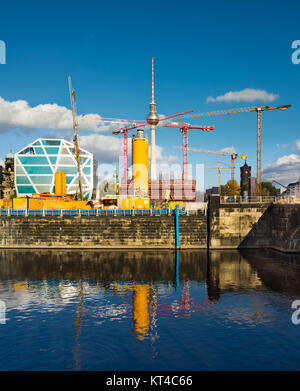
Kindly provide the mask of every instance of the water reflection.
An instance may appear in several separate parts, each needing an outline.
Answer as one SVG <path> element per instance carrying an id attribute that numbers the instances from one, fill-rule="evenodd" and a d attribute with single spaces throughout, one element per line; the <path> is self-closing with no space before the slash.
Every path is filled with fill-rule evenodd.
<path id="1" fill-rule="evenodd" d="M 222 328 L 243 327 L 250 327 L 273 322 L 276 318 L 279 305 L 275 303 L 271 292 L 292 298 L 300 298 L 300 261 L 297 255 L 286 255 L 265 251 L 211 251 L 133 251 L 129 252 L 115 251 L 19 251 L 1 250 L 0 255 L 0 299 L 5 301 L 10 322 L 34 318 L 36 311 L 45 317 L 54 319 L 60 324 L 55 327 L 64 327 L 71 318 L 72 326 L 68 332 L 67 338 L 73 335 L 71 368 L 82 369 L 86 364 L 82 357 L 82 351 L 86 345 L 93 351 L 93 343 L 102 343 L 98 348 L 116 360 L 118 355 L 122 356 L 126 350 L 118 351 L 117 343 L 128 346 L 133 335 L 137 343 L 150 343 L 151 359 L 154 360 L 162 354 L 158 346 L 166 344 L 176 351 L 171 338 L 179 339 L 185 327 L 194 331 L 185 337 L 191 340 L 189 348 L 191 353 L 198 326 L 209 329 L 214 324 Z M 89 340 L 92 326 L 101 329 L 105 338 Z M 239 301 L 239 297 L 243 297 L 243 302 Z M 177 323 L 182 330 L 177 330 Z M 130 347 L 126 354 L 130 355 Z M 182 349 L 188 349 L 186 344 Z M 168 325 L 166 331 L 165 320 Z"/>

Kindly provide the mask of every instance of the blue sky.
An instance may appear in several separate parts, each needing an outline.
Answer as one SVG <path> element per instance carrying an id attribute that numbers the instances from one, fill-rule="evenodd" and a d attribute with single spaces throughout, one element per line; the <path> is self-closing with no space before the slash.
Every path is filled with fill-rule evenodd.
<path id="1" fill-rule="evenodd" d="M 100 2 L 88 1 L 71 4 L 54 1 L 46 5 L 35 2 L 15 2 L 11 5 L 1 5 L 0 26 L 0 39 L 6 43 L 6 64 L 0 65 L 0 151 L 2 160 L 11 148 L 14 153 L 36 138 L 46 136 L 71 138 L 71 129 L 65 130 L 59 116 L 69 115 L 62 108 L 70 108 L 67 79 L 70 73 L 77 95 L 78 113 L 82 115 L 91 113 L 106 117 L 144 119 L 147 114 L 151 96 L 151 57 L 155 57 L 155 98 L 159 114 L 167 114 L 190 109 L 201 112 L 265 104 L 269 105 L 292 104 L 292 108 L 284 112 L 276 110 L 263 113 L 262 164 L 266 179 L 277 179 L 285 184 L 297 179 L 300 174 L 300 143 L 298 117 L 300 96 L 300 66 L 292 63 L 292 41 L 300 39 L 299 26 L 300 5 L 295 1 L 218 1 L 210 2 L 188 1 L 141 2 L 129 1 Z M 256 113 L 230 115 L 190 120 L 195 124 L 216 126 L 210 134 L 191 129 L 189 140 L 191 147 L 215 150 L 234 147 L 237 152 L 248 154 L 248 163 L 256 174 Z M 111 135 L 110 131 L 95 132 L 91 129 L 81 131 L 81 144 L 96 154 L 99 163 L 115 161 L 122 148 L 122 139 Z M 181 151 L 172 149 L 172 145 L 181 145 L 182 137 L 178 129 L 159 128 L 156 133 L 161 161 L 182 161 Z M 280 96 L 272 101 L 258 100 L 253 101 L 225 100 L 208 102 L 206 98 L 222 96 L 230 91 L 237 92 L 248 88 Z M 229 164 L 229 158 L 190 152 L 190 162 L 216 165 L 220 159 L 223 164 Z M 209 171 L 205 178 L 206 188 L 217 184 L 217 173 Z M 29 118 L 32 113 L 29 109 L 37 107 L 34 115 L 44 114 L 35 127 Z M 57 112 L 44 110 L 48 104 L 58 104 Z M 230 171 L 224 170 L 222 176 L 223 183 L 229 179 Z M 24 100 L 29 105 L 12 102 Z M 13 118 L 16 108 L 18 120 Z"/>

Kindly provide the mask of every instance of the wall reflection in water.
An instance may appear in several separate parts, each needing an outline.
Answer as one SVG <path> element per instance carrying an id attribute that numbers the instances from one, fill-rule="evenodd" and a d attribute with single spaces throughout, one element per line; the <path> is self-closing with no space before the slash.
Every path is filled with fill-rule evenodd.
<path id="1" fill-rule="evenodd" d="M 141 341 L 147 337 L 155 340 L 159 334 L 157 319 L 159 314 L 167 313 L 175 317 L 186 317 L 220 301 L 222 295 L 228 292 L 261 291 L 268 289 L 294 297 L 300 297 L 300 273 L 299 256 L 295 255 L 290 256 L 264 251 L 257 252 L 253 251 L 180 251 L 134 251 L 130 252 L 114 251 L 75 251 L 19 251 L 1 250 L 0 255 L 0 299 L 6 301 L 8 309 L 25 310 L 33 305 L 52 311 L 61 309 L 71 302 L 76 302 L 76 313 L 74 319 L 76 345 L 77 345 L 83 320 L 86 316 L 90 321 L 97 319 L 100 323 L 108 319 L 111 321 L 125 318 L 132 322 L 132 330 L 137 339 Z M 202 284 L 206 291 L 206 297 L 197 300 L 190 295 L 190 283 Z M 165 289 L 177 291 L 178 295 L 172 296 L 172 300 L 166 299 Z M 111 298 L 105 302 L 105 294 L 113 295 L 115 302 Z M 98 304 L 99 292 L 103 295 Z"/>

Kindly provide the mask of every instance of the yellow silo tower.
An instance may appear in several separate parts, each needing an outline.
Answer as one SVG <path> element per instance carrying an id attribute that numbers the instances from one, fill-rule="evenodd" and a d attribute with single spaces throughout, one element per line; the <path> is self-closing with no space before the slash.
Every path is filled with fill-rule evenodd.
<path id="1" fill-rule="evenodd" d="M 60 196 L 65 196 L 67 192 L 66 191 L 66 173 L 62 171 L 60 171 L 55 173 L 55 195 Z"/>
<path id="2" fill-rule="evenodd" d="M 145 137 L 143 129 L 138 129 L 137 134 L 132 136 L 132 152 L 133 174 L 134 194 L 141 196 L 148 196 L 148 182 L 149 178 L 148 173 L 149 169 L 148 146 L 148 141 L 147 137 Z"/>

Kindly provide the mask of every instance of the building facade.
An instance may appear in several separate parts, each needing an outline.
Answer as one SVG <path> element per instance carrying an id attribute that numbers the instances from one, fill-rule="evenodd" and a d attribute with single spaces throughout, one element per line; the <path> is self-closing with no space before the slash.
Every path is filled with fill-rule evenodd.
<path id="1" fill-rule="evenodd" d="M 78 191 L 78 175 L 77 164 L 74 149 L 74 144 L 68 141 L 61 139 L 37 139 L 15 154 L 14 158 L 15 172 L 15 185 L 17 197 L 25 197 L 34 194 L 49 193 L 54 195 L 55 176 L 55 172 L 63 171 L 66 175 L 67 189 L 67 194 L 76 194 Z M 79 147 L 81 166 L 81 177 L 83 194 L 86 199 L 91 198 L 96 186 L 95 179 L 96 173 L 94 172 L 96 165 L 92 154 Z"/>
<path id="2" fill-rule="evenodd" d="M 14 155 L 10 152 L 6 157 L 5 162 L 3 168 L 1 165 L 0 172 L 0 197 L 1 199 L 5 199 L 7 200 L 13 198 L 15 195 L 14 174 Z"/>
<path id="3" fill-rule="evenodd" d="M 292 183 L 288 184 L 285 191 L 281 193 L 279 197 L 285 199 L 283 198 L 288 198 L 290 197 L 298 199 L 300 198 L 300 177 L 297 182 Z"/>
<path id="4" fill-rule="evenodd" d="M 245 163 L 244 165 L 240 167 L 240 187 L 245 184 L 248 184 L 248 181 L 251 176 L 251 166 L 248 166 L 245 161 Z"/>
<path id="5" fill-rule="evenodd" d="M 257 178 L 255 177 L 249 177 L 248 182 L 248 196 L 251 197 L 256 197 L 257 193 Z"/>

